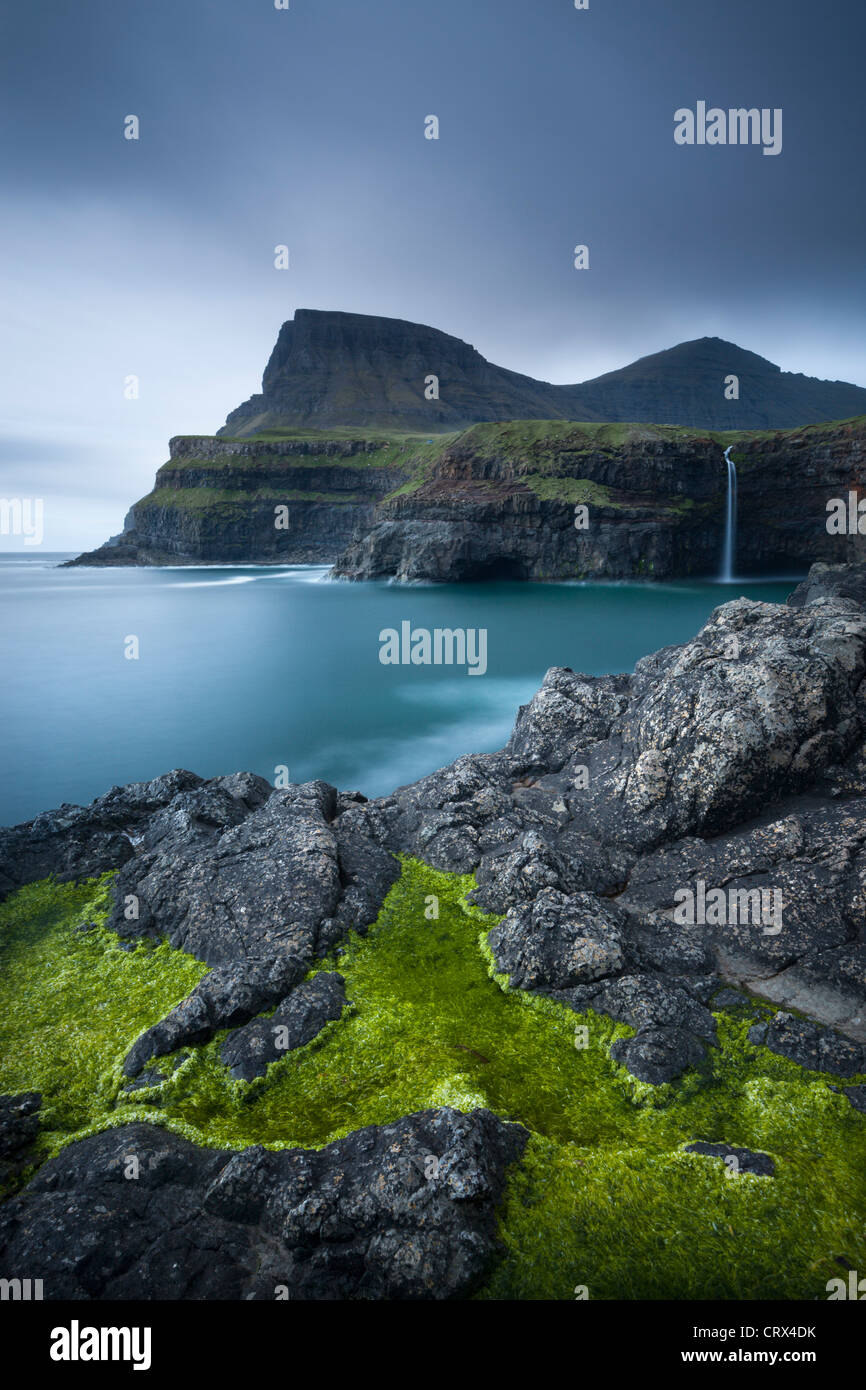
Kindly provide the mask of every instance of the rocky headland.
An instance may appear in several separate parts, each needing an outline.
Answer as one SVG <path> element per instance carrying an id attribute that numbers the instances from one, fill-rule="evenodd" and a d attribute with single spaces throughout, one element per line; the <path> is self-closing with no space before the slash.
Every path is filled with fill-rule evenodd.
<path id="1" fill-rule="evenodd" d="M 866 417 L 848 421 L 781 432 L 710 434 L 672 427 L 576 424 L 554 421 L 477 425 L 455 435 L 364 437 L 350 430 L 306 437 L 178 438 L 171 441 L 171 460 L 159 470 L 153 492 L 132 507 L 123 533 L 105 546 L 70 563 L 80 565 L 144 565 L 258 562 L 332 564 L 337 578 L 454 581 L 493 579 L 661 578 L 718 573 L 722 548 L 727 500 L 726 447 L 738 471 L 737 561 L 742 573 L 770 574 L 806 568 L 812 559 L 855 560 L 866 554 L 866 536 L 828 533 L 828 501 L 859 495 L 866 462 Z"/>
<path id="2" fill-rule="evenodd" d="M 467 344 L 436 330 L 398 320 L 301 310 L 281 329 L 259 393 L 233 412 L 217 436 L 178 436 L 170 441 L 170 460 L 158 470 L 153 490 L 130 508 L 121 534 L 69 563 L 84 565 L 315 563 L 332 565 L 339 578 L 455 581 L 503 577 L 522 579 L 665 577 L 713 574 L 718 570 L 727 503 L 727 448 L 739 474 L 739 560 L 749 573 L 789 572 L 813 561 L 863 558 L 863 536 L 828 536 L 826 503 L 862 486 L 866 432 L 866 389 L 793 375 L 719 338 L 683 344 L 581 386 L 554 386 L 492 366 Z M 741 385 L 738 399 L 725 399 L 724 381 L 733 373 Z M 575 507 L 587 507 L 585 525 L 575 527 Z"/>
<path id="3" fill-rule="evenodd" d="M 109 873 L 104 929 L 137 956 L 150 943 L 208 966 L 190 992 L 125 1046 L 88 1127 L 60 1135 L 55 1104 L 30 1085 L 0 1107 L 0 1146 L 11 1194 L 0 1212 L 0 1274 L 43 1278 L 49 1298 L 444 1298 L 497 1290 L 500 1264 L 519 1287 L 536 1226 L 553 1200 L 583 1262 L 612 1260 L 610 1192 L 632 1212 L 639 1292 L 621 1292 L 622 1266 L 600 1296 L 749 1296 L 819 1297 L 835 1264 L 862 1259 L 866 1110 L 866 565 L 816 566 L 783 606 L 740 599 L 720 606 L 692 641 L 645 657 L 630 675 L 592 677 L 553 668 L 500 753 L 468 756 L 376 801 L 320 782 L 278 790 L 249 773 L 204 780 L 184 770 L 109 792 L 86 808 L 67 806 L 0 833 L 0 888 L 10 905 L 48 879 L 47 892 Z M 416 999 L 398 960 L 387 1047 L 395 1048 L 438 977 L 451 981 L 445 903 L 450 892 L 466 926 L 463 1024 L 439 1043 L 416 1041 L 407 1070 L 423 1075 L 432 1104 L 367 1125 L 359 1096 L 380 1096 L 385 1080 L 351 1072 L 374 1027 L 363 992 L 396 943 L 425 939 L 424 977 Z M 312 1088 L 344 1084 L 356 1108 L 312 1146 L 195 1142 L 191 1135 L 230 1135 L 284 1086 L 287 1096 L 309 1074 Z M 707 1219 L 687 1240 L 718 1242 L 680 1281 L 664 1264 L 670 1236 L 663 1208 L 647 1216 L 657 1150 L 679 1231 L 691 1213 L 721 1202 L 728 1227 Z M 516 1028 L 551 1029 L 537 1058 L 521 1041 L 511 1082 L 489 1037 L 475 1035 L 499 1000 L 518 1010 L 498 1036 L 503 1055 Z M 225 1113 L 205 1113 L 203 1076 L 228 1087 Z M 42 1103 L 53 1144 L 27 1167 Z M 594 1169 L 614 1127 L 618 1168 Z M 558 1247 L 544 1256 L 573 1281 L 572 1255 Z M 759 1273 L 786 1240 L 787 1273 Z M 581 1077 L 592 1077 L 576 1119 L 566 1119 Z M 610 1096 L 611 1114 L 594 1115 L 592 1097 Z M 458 1065 L 462 1093 L 442 1080 Z M 588 1034 L 571 1042 L 568 1019 Z"/>
<path id="4" fill-rule="evenodd" d="M 866 536 L 827 533 L 828 501 L 858 489 L 866 463 L 866 417 L 856 420 L 775 433 L 700 435 L 691 430 L 629 425 L 583 426 L 565 423 L 478 425 L 450 443 L 422 480 L 380 500 L 370 523 L 362 527 L 334 564 L 334 576 L 349 579 L 391 578 L 401 581 L 455 581 L 500 578 L 527 580 L 665 578 L 714 575 L 719 571 L 727 502 L 727 447 L 738 474 L 736 552 L 738 571 L 754 575 L 803 571 L 813 559 L 858 559 L 866 555 Z"/>

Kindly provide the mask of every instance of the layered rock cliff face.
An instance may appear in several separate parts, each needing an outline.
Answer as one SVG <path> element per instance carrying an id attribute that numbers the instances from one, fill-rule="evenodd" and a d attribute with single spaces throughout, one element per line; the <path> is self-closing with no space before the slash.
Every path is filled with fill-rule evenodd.
<path id="1" fill-rule="evenodd" d="M 221 433 L 240 436 L 271 428 L 376 427 L 407 430 L 455 430 L 476 422 L 512 419 L 566 419 L 586 421 L 642 421 L 717 429 L 783 428 L 866 413 L 866 389 L 784 372 L 764 358 L 717 338 L 703 338 L 642 358 L 626 367 L 578 385 L 552 385 L 489 363 L 473 346 L 439 330 L 401 320 L 355 314 L 300 309 L 283 325 L 264 373 L 262 390 L 231 413 Z M 725 399 L 725 380 L 733 374 L 739 381 L 738 399 Z M 428 399 L 428 378 L 436 376 L 438 397 Z"/>
<path id="2" fill-rule="evenodd" d="M 222 562 L 334 563 L 338 577 L 452 581 L 505 577 L 525 579 L 668 577 L 717 573 L 721 554 L 727 495 L 726 446 L 738 468 L 737 566 L 742 573 L 788 572 L 817 560 L 842 561 L 864 554 L 865 537 L 827 533 L 827 501 L 858 489 L 866 471 L 866 418 L 791 431 L 710 433 L 664 426 L 600 425 L 523 421 L 477 426 L 455 434 L 430 436 L 337 430 L 315 434 L 266 434 L 248 439 L 183 437 L 171 440 L 171 459 L 158 473 L 154 491 L 130 510 L 123 535 L 72 563 L 105 565 Z"/>
<path id="3" fill-rule="evenodd" d="M 336 563 L 335 574 L 352 579 L 393 576 L 400 580 L 448 581 L 500 577 L 531 579 L 668 577 L 717 573 L 723 540 L 728 483 L 724 449 L 729 444 L 738 474 L 736 563 L 740 573 L 755 574 L 790 571 L 818 559 L 841 561 L 866 554 L 866 536 L 828 534 L 827 501 L 857 489 L 866 474 L 866 418 L 848 422 L 779 433 L 702 435 L 683 430 L 634 426 L 576 426 L 561 422 L 473 427 L 447 446 L 423 483 L 379 504 L 373 526 L 360 532 Z"/>
<path id="4" fill-rule="evenodd" d="M 123 532 L 94 552 L 84 554 L 71 563 L 85 565 L 143 565 L 250 562 L 273 563 L 331 563 L 354 536 L 373 524 L 376 503 L 405 484 L 441 450 L 441 435 L 431 445 L 418 436 L 363 436 L 349 430 L 306 436 L 261 436 L 247 441 L 214 437 L 175 437 L 170 442 L 170 460 L 158 472 L 153 491 L 129 510 Z"/>

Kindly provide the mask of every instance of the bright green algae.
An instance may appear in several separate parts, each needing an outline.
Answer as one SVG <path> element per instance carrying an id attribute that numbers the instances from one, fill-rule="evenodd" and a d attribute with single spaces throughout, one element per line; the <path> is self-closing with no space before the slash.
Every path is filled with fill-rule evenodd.
<path id="1" fill-rule="evenodd" d="M 78 934 L 79 923 L 105 920 L 106 885 L 32 884 L 0 907 L 0 1091 L 41 1090 L 44 1097 L 42 1151 L 55 1152 L 74 1136 L 144 1117 L 210 1146 L 321 1146 L 354 1129 L 441 1104 L 467 1110 L 484 1105 L 533 1132 L 524 1162 L 512 1171 L 500 1219 L 506 1253 L 483 1297 L 573 1299 L 576 1287 L 587 1286 L 590 1298 L 826 1298 L 826 1281 L 839 1273 L 838 1257 L 861 1269 L 866 1265 L 866 1123 L 828 1081 L 746 1041 L 750 1019 L 740 1012 L 719 1014 L 720 1048 L 710 1050 L 705 1068 L 657 1089 L 638 1083 L 608 1057 L 609 1043 L 630 1030 L 592 1012 L 581 1016 L 549 1001 L 505 988 L 494 976 L 484 937 L 495 921 L 464 902 L 472 878 L 443 874 L 408 859 L 373 928 L 319 967 L 343 973 L 349 1006 L 312 1044 L 282 1059 L 251 1085 L 234 1082 L 218 1058 L 221 1038 L 158 1064 L 168 1077 L 161 1089 L 121 1097 L 123 1057 L 133 1040 L 190 990 L 206 967 L 164 944 L 125 951 L 105 928 Z M 723 1163 L 681 1151 L 695 1138 L 768 1150 L 778 1165 L 776 1178 L 726 1177 Z M 436 896 L 439 919 L 428 918 Z"/>
<path id="2" fill-rule="evenodd" d="M 164 943 L 155 946 L 145 942 L 128 951 L 103 924 L 108 911 L 109 874 L 104 879 L 79 885 L 42 881 L 23 888 L 0 905 L 0 1093 L 40 1090 L 42 1097 L 40 1148 L 43 1154 L 55 1153 L 76 1134 L 120 1122 L 112 1106 L 123 1080 L 121 1066 L 124 1055 L 136 1038 L 185 997 L 206 971 L 205 966 Z"/>

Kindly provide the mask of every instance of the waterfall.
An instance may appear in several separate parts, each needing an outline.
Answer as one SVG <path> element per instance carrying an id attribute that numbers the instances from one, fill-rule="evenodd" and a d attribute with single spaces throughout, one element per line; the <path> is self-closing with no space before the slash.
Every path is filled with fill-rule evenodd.
<path id="1" fill-rule="evenodd" d="M 737 477 L 736 466 L 730 457 L 733 444 L 725 450 L 724 456 L 727 466 L 727 499 L 725 529 L 720 580 L 724 583 L 734 582 L 734 569 L 736 557 L 737 497 Z"/>

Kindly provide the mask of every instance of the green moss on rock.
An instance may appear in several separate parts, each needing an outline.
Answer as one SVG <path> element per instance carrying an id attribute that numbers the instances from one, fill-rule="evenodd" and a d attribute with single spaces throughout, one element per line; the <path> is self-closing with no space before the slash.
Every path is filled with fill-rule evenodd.
<path id="1" fill-rule="evenodd" d="M 638 1082 L 609 1058 L 610 1043 L 631 1030 L 590 1012 L 580 1016 L 548 1000 L 514 990 L 496 976 L 485 936 L 496 921 L 464 901 L 473 881 L 406 860 L 375 925 L 316 967 L 343 973 L 349 1003 L 342 1017 L 311 1043 L 271 1065 L 265 1077 L 248 1084 L 233 1081 L 218 1056 L 222 1037 L 160 1064 L 166 1081 L 150 1091 L 124 1095 L 121 1062 L 132 1041 L 192 987 L 205 967 L 164 945 L 127 951 L 101 926 L 81 935 L 78 924 L 104 917 L 106 885 L 33 884 L 0 906 L 2 1041 L 2 1090 L 39 1089 L 45 1097 L 43 1149 L 51 1153 L 79 1134 L 135 1118 L 161 1123 L 199 1143 L 219 1146 L 319 1147 L 354 1129 L 433 1106 L 486 1107 L 532 1131 L 525 1160 L 513 1170 L 500 1216 L 504 1255 L 481 1298 L 569 1299 L 584 1285 L 592 1298 L 821 1298 L 840 1258 L 866 1268 L 866 1124 L 825 1076 L 809 1073 L 746 1040 L 750 1019 L 741 1012 L 718 1015 L 720 1048 L 709 1050 L 704 1067 L 657 1089 Z M 727 1177 L 725 1164 L 683 1150 L 697 1138 L 767 1151 L 776 1162 L 776 1178 Z"/>
<path id="2" fill-rule="evenodd" d="M 105 929 L 110 874 L 102 879 L 79 885 L 46 880 L 24 887 L 0 905 L 0 1091 L 8 1094 L 33 1089 L 42 1093 L 40 1148 L 45 1154 L 54 1153 L 77 1134 L 118 1122 L 112 1108 L 123 1079 L 120 1063 L 137 1036 L 182 1000 L 208 970 L 203 964 L 163 943 L 124 947 L 117 936 Z"/>

